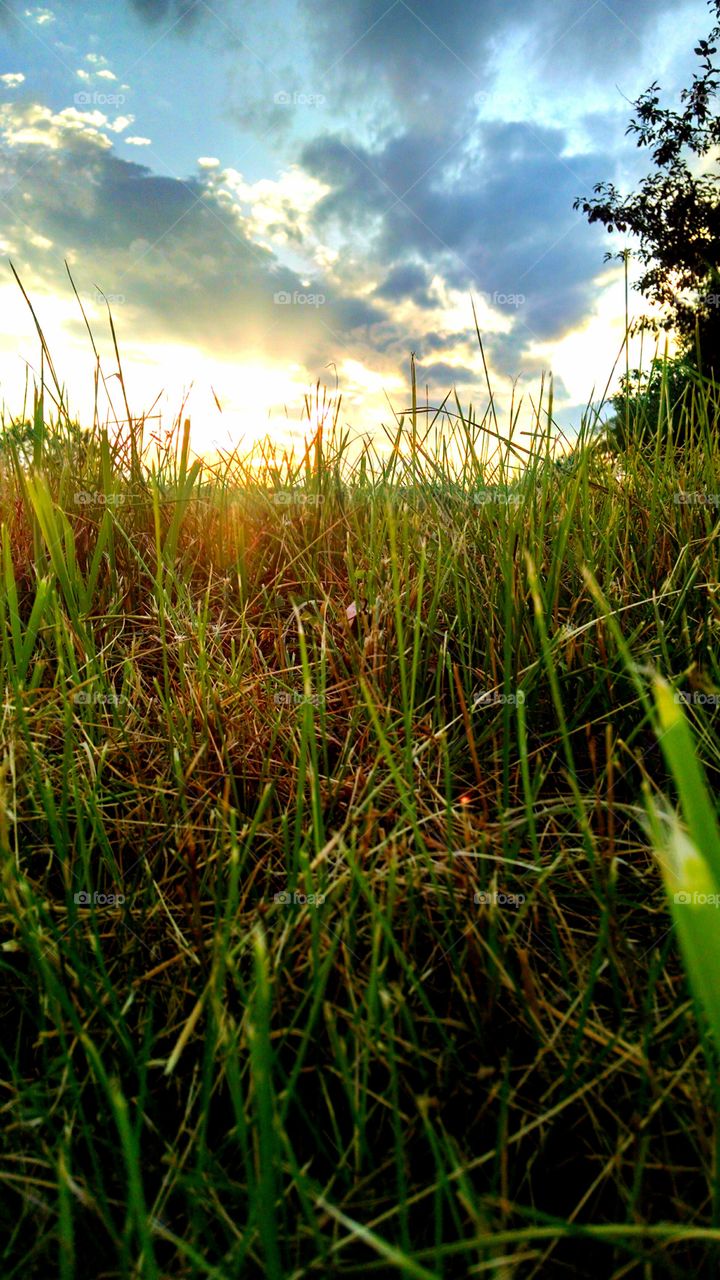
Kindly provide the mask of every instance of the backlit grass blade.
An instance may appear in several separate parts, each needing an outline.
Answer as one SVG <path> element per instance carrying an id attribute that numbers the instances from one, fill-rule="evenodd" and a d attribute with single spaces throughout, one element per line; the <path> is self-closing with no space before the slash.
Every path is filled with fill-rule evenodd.
<path id="1" fill-rule="evenodd" d="M 714 805 L 683 710 L 675 700 L 672 689 L 664 680 L 657 679 L 655 683 L 661 746 L 677 787 L 684 821 L 684 827 L 674 814 L 665 812 L 646 794 L 653 844 L 659 861 L 690 983 L 704 1009 L 713 1032 L 716 1048 L 720 1054 L 720 834 Z"/>
<path id="2" fill-rule="evenodd" d="M 709 864 L 673 814 L 664 812 L 648 796 L 647 805 L 654 850 L 660 865 L 690 985 L 705 1011 L 714 1036 L 716 1049 L 720 1052 L 720 886 L 713 876 Z"/>
<path id="3" fill-rule="evenodd" d="M 716 883 L 720 884 L 720 829 L 717 816 L 717 808 L 709 790 L 706 777 L 697 757 L 693 736 L 680 704 L 667 682 L 659 678 L 655 681 L 655 695 L 658 713 L 661 748 L 676 782 L 683 815 L 690 837 Z"/>
<path id="4" fill-rule="evenodd" d="M 80 626 L 79 577 L 75 558 L 72 531 L 65 516 L 54 504 L 46 482 L 40 474 L 27 479 L 28 492 L 46 544 L 53 570 L 59 582 L 68 611 L 73 622 Z"/>
<path id="5" fill-rule="evenodd" d="M 48 579 L 40 579 L 37 584 L 36 592 L 29 618 L 24 627 L 19 614 L 19 605 L 8 532 L 4 526 L 2 533 L 4 588 L 1 604 L 3 611 L 7 610 L 13 648 L 15 676 L 19 684 L 25 681 L 32 656 L 35 649 L 39 631 L 52 596 L 52 588 Z"/>

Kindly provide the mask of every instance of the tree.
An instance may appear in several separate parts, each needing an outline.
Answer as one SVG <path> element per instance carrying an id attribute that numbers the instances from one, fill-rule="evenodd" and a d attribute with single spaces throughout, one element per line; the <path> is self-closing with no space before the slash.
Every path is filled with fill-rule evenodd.
<path id="1" fill-rule="evenodd" d="M 720 373 L 720 198 L 716 157 L 710 153 L 720 145 L 720 117 L 714 108 L 720 84 L 720 70 L 713 61 L 720 35 L 720 0 L 708 0 L 717 21 L 706 40 L 700 40 L 694 51 L 701 62 L 690 87 L 681 91 L 679 112 L 661 105 L 661 89 L 656 81 L 634 103 L 635 114 L 626 132 L 637 135 L 637 147 L 651 150 L 654 167 L 633 195 L 622 196 L 611 182 L 596 184 L 593 198 L 578 197 L 573 204 L 586 214 L 590 223 L 599 222 L 610 232 L 632 233 L 639 241 L 637 255 L 646 270 L 635 287 L 661 309 L 658 322 L 643 318 L 640 328 L 675 330 L 681 351 L 692 358 L 697 342 L 704 365 Z"/>

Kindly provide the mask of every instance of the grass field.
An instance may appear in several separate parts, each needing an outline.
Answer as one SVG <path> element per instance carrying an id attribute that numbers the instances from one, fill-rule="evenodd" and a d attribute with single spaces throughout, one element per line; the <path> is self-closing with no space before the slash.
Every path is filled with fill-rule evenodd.
<path id="1" fill-rule="evenodd" d="M 182 426 L 154 460 L 136 428 L 115 438 L 97 426 L 81 443 L 46 398 L 22 449 L 10 422 L 0 456 L 2 663 L 0 1099 L 4 1137 L 0 1164 L 3 1280 L 360 1276 L 433 1278 L 711 1276 L 720 1264 L 719 1087 L 708 1031 L 688 987 L 652 836 L 679 798 L 661 739 L 653 683 L 661 675 L 685 718 L 712 791 L 720 768 L 719 389 L 707 383 L 687 407 L 682 451 L 660 430 L 616 458 L 585 438 L 559 466 L 549 404 L 538 411 L 535 434 L 501 444 L 506 426 L 461 412 L 443 418 L 445 448 L 418 408 L 397 424 L 394 450 L 351 459 L 339 424 L 328 423 L 294 464 L 278 449 L 253 468 L 238 455 L 192 462 Z"/>

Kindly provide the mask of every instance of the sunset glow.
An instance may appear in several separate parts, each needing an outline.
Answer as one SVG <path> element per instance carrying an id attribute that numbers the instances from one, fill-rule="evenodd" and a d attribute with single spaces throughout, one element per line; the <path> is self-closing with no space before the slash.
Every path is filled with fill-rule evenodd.
<path id="1" fill-rule="evenodd" d="M 432 402 L 456 387 L 462 401 L 480 405 L 487 391 L 472 318 L 475 305 L 499 408 L 507 408 L 513 385 L 535 395 L 541 375 L 554 372 L 556 412 L 567 428 L 576 425 L 591 390 L 605 388 L 624 335 L 624 299 L 620 267 L 603 263 L 604 240 L 571 206 L 602 175 L 632 181 L 639 161 L 623 130 L 627 100 L 660 65 L 672 84 L 685 70 L 684 22 L 667 12 L 651 39 L 644 34 L 653 6 L 594 5 L 569 25 L 562 5 L 529 4 L 512 20 L 494 4 L 471 20 L 427 2 L 420 8 L 350 4 L 341 13 L 295 0 L 238 25 L 233 6 L 135 2 L 92 13 L 79 28 L 75 2 L 52 7 L 4 6 L 0 122 L 4 184 L 0 251 L 16 268 L 37 309 L 57 369 L 82 417 L 92 411 L 92 348 L 63 263 L 68 262 L 109 377 L 116 371 L 103 293 L 112 309 L 134 412 L 146 413 L 158 398 L 171 419 L 190 387 L 194 443 L 202 451 L 216 439 L 291 438 L 303 416 L 303 399 L 318 381 L 343 395 L 343 421 L 359 433 L 373 431 L 408 399 L 410 355 L 416 355 L 418 385 Z M 7 269 L 0 296 L 7 323 L 0 351 L 0 391 L 8 412 L 18 404 L 28 366 L 39 373 L 39 347 L 33 321 Z M 619 84 L 613 95 L 600 86 L 603 58 L 587 59 L 600 21 Z M 294 69 L 289 73 L 277 36 L 294 31 Z M 700 16 L 702 0 L 685 4 L 688 20 Z M 443 128 L 438 132 L 434 103 L 442 97 Z M 408 69 L 423 66 L 420 87 Z M 403 72 L 393 50 L 401 41 Z"/>

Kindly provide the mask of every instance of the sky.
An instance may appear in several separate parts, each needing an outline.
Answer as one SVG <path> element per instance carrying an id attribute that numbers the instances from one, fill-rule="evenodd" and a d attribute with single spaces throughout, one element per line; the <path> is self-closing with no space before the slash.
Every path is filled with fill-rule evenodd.
<path id="1" fill-rule="evenodd" d="M 558 420 L 572 429 L 593 394 L 603 393 L 625 333 L 622 269 L 603 257 L 626 242 L 588 224 L 572 203 L 604 180 L 630 191 L 649 165 L 626 132 L 634 100 L 655 79 L 672 100 L 691 77 L 694 45 L 713 25 L 705 0 L 268 0 L 119 0 L 97 7 L 78 0 L 29 7 L 26 0 L 0 0 L 0 399 L 9 415 L 21 413 L 24 382 L 39 375 L 41 357 L 33 318 L 10 270 L 12 261 L 33 304 L 72 408 L 82 417 L 92 413 L 95 357 L 68 268 L 101 356 L 107 391 L 120 417 L 120 392 L 105 300 L 113 313 L 131 410 L 173 417 L 186 402 L 197 450 L 258 438 L 301 439 L 303 398 L 318 381 L 342 392 L 341 420 L 358 437 L 378 432 L 408 405 L 410 357 L 415 356 L 421 397 L 436 405 L 454 388 L 462 405 L 483 408 L 488 396 L 472 311 L 474 305 L 498 405 L 506 413 L 511 394 L 535 403 L 542 374 L 553 373 Z"/>

